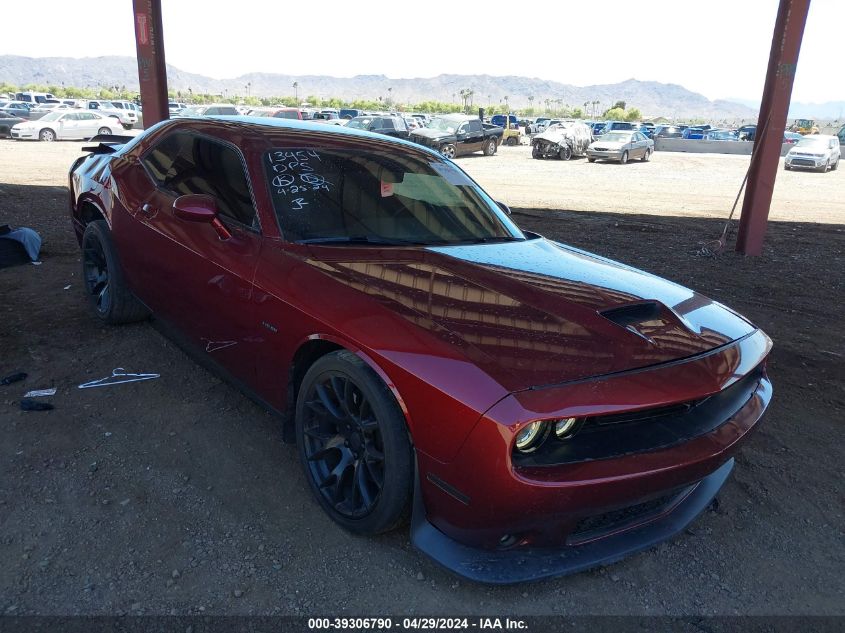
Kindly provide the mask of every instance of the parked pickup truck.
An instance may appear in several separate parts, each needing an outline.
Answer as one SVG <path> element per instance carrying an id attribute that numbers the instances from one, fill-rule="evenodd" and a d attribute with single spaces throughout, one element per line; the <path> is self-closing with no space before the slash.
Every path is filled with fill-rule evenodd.
<path id="1" fill-rule="evenodd" d="M 450 158 L 479 151 L 488 156 L 495 154 L 503 136 L 504 128 L 484 123 L 475 116 L 456 114 L 451 114 L 436 117 L 429 123 L 427 127 L 413 130 L 410 134 L 410 140 L 437 150 L 445 157 Z"/>

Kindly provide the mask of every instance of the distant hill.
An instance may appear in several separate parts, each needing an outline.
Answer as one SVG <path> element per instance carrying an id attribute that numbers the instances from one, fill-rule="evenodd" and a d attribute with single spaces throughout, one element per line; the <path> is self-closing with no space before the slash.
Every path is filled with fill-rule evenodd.
<path id="1" fill-rule="evenodd" d="M 712 101 L 679 85 L 631 79 L 617 84 L 576 86 L 541 79 L 517 76 L 461 75 L 442 74 L 436 77 L 392 79 L 382 75 L 360 75 L 349 79 L 326 76 L 252 73 L 229 79 L 217 79 L 187 72 L 168 64 L 168 84 L 171 89 L 225 95 L 230 98 L 246 93 L 246 85 L 250 83 L 250 94 L 257 96 L 293 96 L 292 83 L 298 82 L 300 96 L 337 97 L 348 100 L 389 98 L 396 102 L 417 103 L 425 101 L 460 102 L 461 89 L 474 90 L 474 104 L 502 103 L 506 95 L 511 108 L 520 109 L 530 106 L 528 96 L 534 96 L 534 108 L 542 108 L 547 100 L 582 107 L 585 102 L 600 101 L 599 109 L 606 109 L 621 99 L 630 107 L 636 107 L 646 116 L 663 116 L 677 118 L 736 119 L 756 117 L 756 110 L 743 104 L 727 101 Z M 138 84 L 136 60 L 132 57 L 111 56 L 91 58 L 36 58 L 6 55 L 0 57 L 0 81 L 21 85 L 30 83 L 84 87 L 118 85 L 137 90 Z"/>

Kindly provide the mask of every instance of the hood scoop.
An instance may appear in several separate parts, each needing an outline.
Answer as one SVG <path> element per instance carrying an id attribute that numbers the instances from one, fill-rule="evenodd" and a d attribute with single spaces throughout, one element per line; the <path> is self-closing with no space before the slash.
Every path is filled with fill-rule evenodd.
<path id="1" fill-rule="evenodd" d="M 665 323 L 662 304 L 652 301 L 626 305 L 598 312 L 600 315 L 650 343 L 656 344 L 650 333 L 656 325 Z M 644 325 L 647 327 L 636 327 Z"/>

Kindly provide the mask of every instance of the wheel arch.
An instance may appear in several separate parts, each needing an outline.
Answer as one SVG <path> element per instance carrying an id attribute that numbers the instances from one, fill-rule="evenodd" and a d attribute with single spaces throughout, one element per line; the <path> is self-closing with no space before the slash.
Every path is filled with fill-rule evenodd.
<path id="1" fill-rule="evenodd" d="M 357 356 L 371 369 L 378 375 L 393 395 L 404 417 L 409 439 L 413 447 L 413 437 L 411 431 L 411 417 L 407 406 L 393 381 L 382 367 L 369 355 L 361 350 L 358 346 L 330 335 L 320 334 L 314 334 L 301 341 L 292 358 L 288 374 L 287 394 L 283 425 L 283 438 L 286 443 L 295 443 L 295 418 L 296 402 L 303 379 L 308 370 L 317 360 L 330 353 L 337 351 L 347 351 Z"/>

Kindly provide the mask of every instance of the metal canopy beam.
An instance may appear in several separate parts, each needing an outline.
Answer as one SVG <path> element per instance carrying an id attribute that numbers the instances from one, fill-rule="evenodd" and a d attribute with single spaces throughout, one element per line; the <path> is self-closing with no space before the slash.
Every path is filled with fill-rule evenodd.
<path id="1" fill-rule="evenodd" d="M 748 177 L 748 187 L 743 204 L 738 233 L 736 251 L 748 255 L 761 255 L 774 186 L 779 165 L 779 161 L 797 63 L 809 8 L 810 0 L 781 0 L 774 30 L 767 74 L 758 120 L 756 137 Z"/>
<path id="2" fill-rule="evenodd" d="M 140 91 L 144 127 L 147 128 L 161 121 L 169 118 L 166 68 L 163 37 L 161 6 L 161 0 L 133 0 L 134 18 Z"/>

